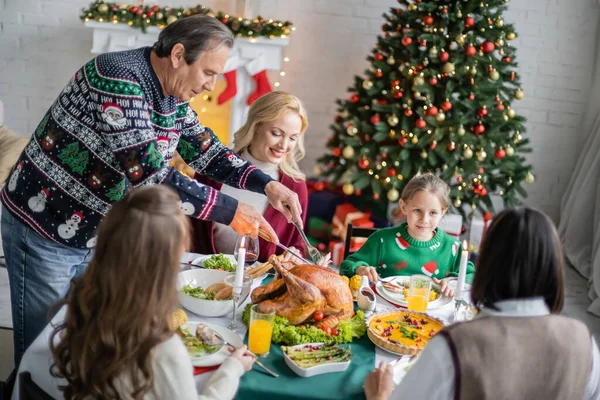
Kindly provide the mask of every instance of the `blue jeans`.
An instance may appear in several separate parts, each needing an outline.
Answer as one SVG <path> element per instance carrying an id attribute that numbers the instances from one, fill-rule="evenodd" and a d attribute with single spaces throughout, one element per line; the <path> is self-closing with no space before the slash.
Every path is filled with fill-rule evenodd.
<path id="1" fill-rule="evenodd" d="M 14 217 L 4 206 L 1 215 L 1 230 L 4 253 L 8 270 L 11 298 L 15 368 L 18 369 L 20 361 L 25 351 L 47 324 L 50 320 L 49 315 L 50 308 L 67 294 L 72 279 L 84 272 L 93 252 L 87 249 L 79 249 L 66 247 L 42 236 Z"/>

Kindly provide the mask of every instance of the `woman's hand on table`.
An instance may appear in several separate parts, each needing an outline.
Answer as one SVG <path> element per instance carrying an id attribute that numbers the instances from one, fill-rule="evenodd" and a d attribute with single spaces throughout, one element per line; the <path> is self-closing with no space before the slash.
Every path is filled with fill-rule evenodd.
<path id="1" fill-rule="evenodd" d="M 241 363 L 243 367 L 245 372 L 247 372 L 251 369 L 255 359 L 248 351 L 246 344 L 241 347 L 235 350 L 233 347 L 229 347 L 228 350 L 231 354 L 231 357 L 236 358 Z"/>
<path id="2" fill-rule="evenodd" d="M 387 400 L 391 395 L 394 388 L 393 383 L 393 368 L 388 363 L 381 361 L 378 368 L 375 369 L 367 375 L 363 386 L 367 400 Z"/>
<path id="3" fill-rule="evenodd" d="M 381 279 L 377 273 L 375 268 L 371 266 L 361 266 L 357 268 L 356 267 L 355 274 L 358 275 L 367 276 L 370 282 L 377 282 Z"/>
<path id="4" fill-rule="evenodd" d="M 434 283 L 440 285 L 441 294 L 447 297 L 453 297 L 455 293 L 454 294 L 454 289 L 453 289 L 447 284 L 450 280 L 450 278 L 445 278 L 441 280 L 438 279 L 434 277 L 432 279 Z"/>

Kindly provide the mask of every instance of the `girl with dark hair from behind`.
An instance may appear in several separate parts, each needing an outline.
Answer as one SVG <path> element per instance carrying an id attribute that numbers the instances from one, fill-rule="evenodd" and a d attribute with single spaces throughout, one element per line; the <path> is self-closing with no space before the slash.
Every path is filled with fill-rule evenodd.
<path id="1" fill-rule="evenodd" d="M 588 329 L 582 322 L 560 315 L 564 302 L 565 268 L 561 245 L 552 221 L 543 213 L 529 208 L 503 210 L 497 215 L 486 233 L 477 263 L 471 296 L 479 311 L 475 319 L 447 327 L 429 342 L 419 359 L 409 371 L 393 394 L 392 373 L 390 366 L 382 365 L 366 377 L 365 386 L 366 399 L 410 398 L 445 399 L 596 399 L 600 397 L 600 352 Z"/>
<path id="2" fill-rule="evenodd" d="M 115 204 L 99 225 L 96 252 L 83 276 L 74 283 L 64 303 L 67 307 L 65 317 L 55 328 L 49 338 L 53 361 L 50 373 L 59 379 L 62 395 L 67 399 L 232 399 L 237 389 L 240 376 L 252 367 L 253 359 L 247 355 L 245 346 L 237 350 L 226 360 L 205 386 L 202 395 L 198 397 L 193 376 L 193 368 L 185 346 L 169 325 L 178 302 L 176 286 L 180 259 L 189 242 L 187 219 L 178 205 L 179 198 L 174 191 L 161 184 L 133 190 Z"/>

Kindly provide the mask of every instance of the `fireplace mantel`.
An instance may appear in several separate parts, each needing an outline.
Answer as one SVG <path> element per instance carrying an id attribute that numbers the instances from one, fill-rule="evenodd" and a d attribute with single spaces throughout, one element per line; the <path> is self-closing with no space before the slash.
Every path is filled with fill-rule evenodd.
<path id="1" fill-rule="evenodd" d="M 86 21 L 85 26 L 93 30 L 93 45 L 91 51 L 94 55 L 107 52 L 127 50 L 147 46 L 152 46 L 157 39 L 160 29 L 156 27 L 148 27 L 145 33 L 138 29 L 122 24 L 115 24 L 106 22 Z M 281 70 L 282 50 L 289 42 L 289 38 L 275 38 L 271 39 L 260 37 L 256 38 L 236 37 L 230 53 L 230 58 L 238 56 L 242 65 L 262 56 L 267 70 Z M 229 142 L 233 141 L 233 133 L 241 127 L 245 121 L 249 107 L 246 102 L 248 97 L 255 89 L 255 83 L 251 76 L 246 72 L 245 67 L 237 68 L 237 94 L 232 100 L 230 117 Z"/>

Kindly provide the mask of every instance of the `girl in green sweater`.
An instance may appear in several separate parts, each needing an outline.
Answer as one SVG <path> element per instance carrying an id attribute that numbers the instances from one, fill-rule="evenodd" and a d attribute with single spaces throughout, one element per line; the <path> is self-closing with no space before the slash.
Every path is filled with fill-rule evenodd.
<path id="1" fill-rule="evenodd" d="M 440 284 L 443 293 L 448 296 L 453 296 L 453 291 L 447 286 L 448 278 L 458 276 L 461 252 L 461 246 L 458 240 L 437 228 L 441 218 L 446 212 L 450 203 L 449 188 L 447 184 L 431 173 L 415 176 L 404 188 L 400 201 L 400 207 L 407 221 L 397 227 L 381 229 L 372 234 L 360 250 L 348 257 L 340 266 L 340 273 L 349 277 L 356 275 L 368 276 L 371 282 L 377 282 L 381 277 L 398 276 L 410 276 L 416 274 L 424 274 L 432 278 L 434 282 Z M 470 283 L 474 273 L 474 265 L 469 261 L 467 267 L 466 281 Z"/>

